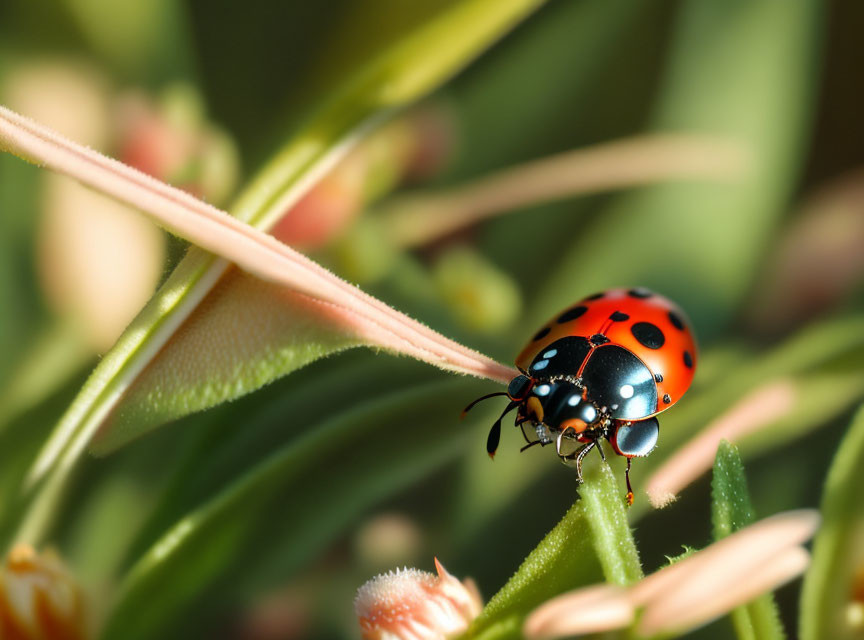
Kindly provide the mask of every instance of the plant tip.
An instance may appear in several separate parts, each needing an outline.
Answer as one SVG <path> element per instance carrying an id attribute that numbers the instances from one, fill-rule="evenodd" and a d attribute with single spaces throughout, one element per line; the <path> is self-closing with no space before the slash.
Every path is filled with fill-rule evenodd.
<path id="1" fill-rule="evenodd" d="M 483 603 L 472 580 L 460 581 L 449 573 L 435 557 L 436 575 L 413 568 L 405 568 L 377 576 L 361 586 L 355 599 L 355 611 L 360 625 L 363 638 L 370 640 L 395 640 L 399 639 L 426 640 L 443 640 L 454 637 L 464 632 L 480 612 Z"/>

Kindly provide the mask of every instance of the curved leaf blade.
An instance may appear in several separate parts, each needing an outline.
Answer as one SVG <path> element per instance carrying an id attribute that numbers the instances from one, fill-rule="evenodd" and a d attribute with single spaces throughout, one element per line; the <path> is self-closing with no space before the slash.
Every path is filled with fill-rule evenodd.
<path id="1" fill-rule="evenodd" d="M 718 447 L 713 469 L 712 486 L 712 522 L 716 542 L 755 522 L 755 513 L 751 502 L 746 475 L 741 457 L 736 447 L 725 440 Z M 731 616 L 739 640 L 784 640 L 786 635 L 780 620 L 775 600 L 771 593 L 766 593 L 751 602 L 732 611 Z"/>
<path id="2" fill-rule="evenodd" d="M 864 482 L 864 406 L 857 411 L 847 434 L 841 443 L 828 474 L 821 509 L 824 523 L 814 542 L 812 565 L 805 577 L 801 598 L 800 637 L 804 640 L 814 640 L 828 638 L 843 640 L 862 637 L 860 624 L 856 627 L 853 620 L 854 608 L 861 609 L 862 577 L 864 573 L 864 546 L 861 541 L 864 534 L 864 502 L 861 498 L 861 487 Z"/>

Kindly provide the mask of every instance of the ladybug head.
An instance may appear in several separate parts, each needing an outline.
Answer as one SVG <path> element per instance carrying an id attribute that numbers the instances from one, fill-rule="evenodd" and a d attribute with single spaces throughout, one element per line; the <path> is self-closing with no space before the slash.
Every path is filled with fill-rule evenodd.
<path id="1" fill-rule="evenodd" d="M 587 430 L 600 421 L 601 413 L 597 405 L 588 398 L 585 389 L 574 382 L 566 379 L 561 379 L 532 383 L 529 388 L 523 389 L 524 383 L 519 380 L 527 376 L 519 376 L 509 383 L 508 394 L 514 402 L 518 402 L 524 408 L 519 412 L 526 418 L 545 425 L 553 431 L 562 431 L 571 430 L 577 434 Z M 511 393 L 514 386 L 519 386 L 523 393 L 517 396 Z"/>
<path id="2" fill-rule="evenodd" d="M 508 386 L 507 392 L 498 392 L 485 395 L 471 403 L 463 410 L 463 416 L 480 401 L 497 396 L 508 396 L 510 402 L 491 428 L 487 442 L 487 452 L 493 458 L 500 440 L 501 422 L 505 415 L 514 409 L 518 408 L 516 424 L 531 422 L 544 425 L 551 431 L 560 433 L 568 432 L 575 437 L 600 423 L 603 417 L 600 408 L 588 397 L 584 388 L 569 379 L 538 380 L 522 374 L 512 379 Z"/>

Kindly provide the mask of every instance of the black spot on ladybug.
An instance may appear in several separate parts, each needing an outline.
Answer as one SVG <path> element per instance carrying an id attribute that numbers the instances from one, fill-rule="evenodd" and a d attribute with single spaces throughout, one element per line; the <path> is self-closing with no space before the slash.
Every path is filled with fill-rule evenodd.
<path id="1" fill-rule="evenodd" d="M 669 311 L 668 316 L 670 321 L 675 328 L 679 330 L 684 330 L 684 325 L 683 321 L 679 315 L 672 311 Z"/>
<path id="2" fill-rule="evenodd" d="M 663 377 L 662 374 L 658 373 L 657 372 L 654 376 L 655 382 L 659 383 L 663 381 Z"/>
<path id="3" fill-rule="evenodd" d="M 587 307 L 583 306 L 577 306 L 568 310 L 563 313 L 557 318 L 557 322 L 560 324 L 566 323 L 576 319 L 583 315 L 587 311 Z"/>
<path id="4" fill-rule="evenodd" d="M 585 301 L 591 301 L 603 298 L 605 294 L 605 292 L 600 292 L 584 298 Z"/>
<path id="5" fill-rule="evenodd" d="M 628 291 L 628 295 L 632 297 L 643 299 L 651 297 L 653 294 L 652 292 L 646 289 L 642 288 L 635 288 L 637 289 L 632 289 Z"/>
<path id="6" fill-rule="evenodd" d="M 541 329 L 535 334 L 535 335 L 532 340 L 535 341 L 539 340 L 543 338 L 549 334 L 551 330 L 549 327 L 545 327 Z"/>
<path id="7" fill-rule="evenodd" d="M 610 342 L 610 339 L 606 336 L 602 334 L 594 334 L 589 338 L 589 342 L 594 345 L 597 346 Z"/>
<path id="8" fill-rule="evenodd" d="M 693 367 L 693 363 L 692 356 L 689 351 L 685 350 L 683 354 L 683 359 L 684 363 L 687 368 L 691 368 Z"/>
<path id="9" fill-rule="evenodd" d="M 608 317 L 613 321 L 618 322 L 622 322 L 628 320 L 630 316 L 627 314 L 619 311 L 615 311 Z"/>
<path id="10" fill-rule="evenodd" d="M 670 404 L 671 402 L 671 398 L 669 394 L 665 394 L 662 399 L 665 404 Z"/>
<path id="11" fill-rule="evenodd" d="M 662 347 L 665 342 L 665 337 L 662 331 L 654 324 L 646 322 L 637 322 L 631 328 L 631 332 L 636 339 L 644 346 L 650 349 L 658 349 Z"/>

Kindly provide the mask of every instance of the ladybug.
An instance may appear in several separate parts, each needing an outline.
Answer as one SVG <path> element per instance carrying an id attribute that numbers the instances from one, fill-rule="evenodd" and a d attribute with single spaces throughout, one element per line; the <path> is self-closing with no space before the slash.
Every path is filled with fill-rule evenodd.
<path id="1" fill-rule="evenodd" d="M 517 357 L 516 364 L 521 373 L 510 381 L 507 391 L 489 394 L 474 401 L 463 411 L 463 415 L 479 401 L 496 396 L 506 395 L 511 401 L 489 432 L 486 451 L 493 458 L 499 444 L 502 418 L 511 411 L 516 410 L 515 425 L 520 427 L 527 443 L 521 451 L 537 444 L 544 446 L 554 443 L 559 459 L 576 467 L 577 481 L 582 482 L 582 460 L 595 446 L 605 460 L 600 441 L 605 438 L 617 454 L 627 458 L 626 478 L 628 503 L 632 505 L 633 495 L 629 474 L 632 458 L 647 456 L 654 448 L 660 435 L 657 415 L 677 402 L 690 386 L 696 366 L 696 342 L 684 313 L 669 299 L 643 288 L 610 290 L 587 297 L 560 313 L 541 328 Z M 537 436 L 530 439 L 525 430 L 526 423 L 532 425 Z"/>

